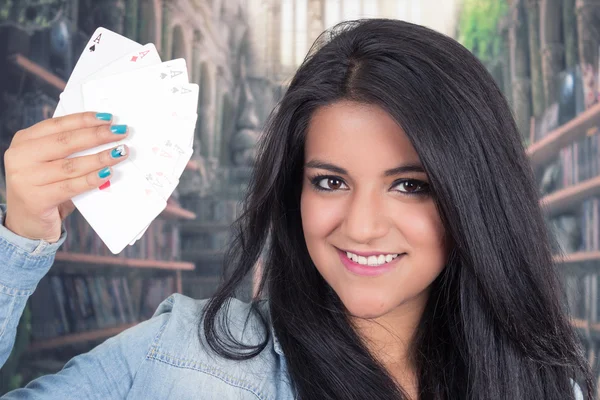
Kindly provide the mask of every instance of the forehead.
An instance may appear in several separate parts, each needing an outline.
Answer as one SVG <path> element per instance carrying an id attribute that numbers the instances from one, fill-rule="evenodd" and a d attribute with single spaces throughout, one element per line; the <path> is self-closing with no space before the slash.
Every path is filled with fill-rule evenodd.
<path id="1" fill-rule="evenodd" d="M 315 111 L 309 123 L 305 146 L 305 159 L 318 158 L 330 162 L 373 162 L 377 165 L 384 164 L 397 164 L 401 162 L 418 162 L 418 156 L 408 137 L 400 126 L 384 109 L 375 105 L 346 101 L 341 101 L 320 108 Z"/>

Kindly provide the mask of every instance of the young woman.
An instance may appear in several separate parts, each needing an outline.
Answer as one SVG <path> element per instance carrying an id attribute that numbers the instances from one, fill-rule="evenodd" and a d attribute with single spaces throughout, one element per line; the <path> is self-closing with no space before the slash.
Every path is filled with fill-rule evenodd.
<path id="1" fill-rule="evenodd" d="M 347 23 L 322 36 L 298 71 L 264 132 L 237 236 L 228 253 L 229 278 L 212 299 L 201 302 L 176 294 L 165 300 L 152 318 L 70 361 L 60 373 L 38 379 L 6 398 L 183 399 L 449 399 L 584 399 L 576 381 L 583 382 L 590 400 L 594 389 L 590 371 L 565 312 L 561 286 L 552 262 L 551 241 L 545 225 L 532 173 L 508 105 L 486 69 L 467 50 L 449 38 L 422 27 L 399 21 L 378 19 Z M 108 115 L 87 113 L 42 122 L 16 134 L 6 155 L 7 193 L 6 217 L 0 233 L 0 327 L 1 362 L 8 356 L 25 301 L 52 263 L 54 254 L 64 239 L 60 221 L 71 211 L 70 197 L 100 186 L 108 177 L 103 169 L 127 158 L 110 152 L 65 161 L 66 155 L 115 140 Z M 232 299 L 238 286 L 252 271 L 263 253 L 260 296 L 249 305 Z"/>

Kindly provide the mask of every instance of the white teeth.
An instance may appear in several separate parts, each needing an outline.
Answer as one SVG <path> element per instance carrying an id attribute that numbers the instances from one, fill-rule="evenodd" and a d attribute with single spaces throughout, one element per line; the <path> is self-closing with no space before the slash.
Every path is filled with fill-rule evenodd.
<path id="1" fill-rule="evenodd" d="M 359 256 L 350 252 L 346 252 L 346 256 L 353 261 L 362 265 L 375 266 L 379 266 L 389 262 L 396 258 L 400 254 L 390 254 L 384 255 L 382 254 L 378 256 L 368 256 L 370 257 Z"/>
<path id="2" fill-rule="evenodd" d="M 358 262 L 358 256 L 349 252 L 346 252 L 347 257 L 353 261 L 356 262 Z"/>

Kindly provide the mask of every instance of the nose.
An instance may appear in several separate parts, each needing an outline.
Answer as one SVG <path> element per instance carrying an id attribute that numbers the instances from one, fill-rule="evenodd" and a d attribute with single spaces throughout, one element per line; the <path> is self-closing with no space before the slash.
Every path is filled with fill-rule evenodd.
<path id="1" fill-rule="evenodd" d="M 385 208 L 383 194 L 379 194 L 372 192 L 355 192 L 351 200 L 347 206 L 346 213 L 343 225 L 343 232 L 347 238 L 358 244 L 368 244 L 379 238 L 383 237 L 388 233 L 389 225 L 385 216 Z"/>

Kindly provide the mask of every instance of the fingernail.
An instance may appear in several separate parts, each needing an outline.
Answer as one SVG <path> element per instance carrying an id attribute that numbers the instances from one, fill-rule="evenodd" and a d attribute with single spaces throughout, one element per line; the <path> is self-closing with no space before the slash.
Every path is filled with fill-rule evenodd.
<path id="1" fill-rule="evenodd" d="M 127 155 L 127 153 L 126 149 L 124 145 L 119 145 L 111 151 L 111 157 L 114 158 L 119 158 L 123 156 Z"/>
<path id="2" fill-rule="evenodd" d="M 106 121 L 110 121 L 112 118 L 112 114 L 108 113 L 98 113 L 97 112 L 96 117 L 98 120 Z"/>
<path id="3" fill-rule="evenodd" d="M 107 168 L 104 168 L 98 172 L 98 176 L 102 179 L 106 178 L 106 177 L 110 176 L 111 172 L 109 167 L 105 167 Z"/>
<path id="4" fill-rule="evenodd" d="M 125 134 L 127 131 L 127 125 L 112 125 L 110 129 L 112 133 L 117 134 Z"/>

